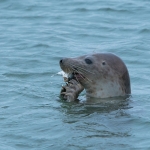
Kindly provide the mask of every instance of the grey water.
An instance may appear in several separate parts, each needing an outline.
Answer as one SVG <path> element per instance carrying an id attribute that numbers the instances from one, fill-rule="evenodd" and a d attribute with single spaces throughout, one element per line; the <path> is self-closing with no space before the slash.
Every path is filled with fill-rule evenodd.
<path id="1" fill-rule="evenodd" d="M 31 0 L 22 1 L 16 0 L 0 0 L 0 150 L 25 150 L 29 149 L 36 150 L 64 150 L 68 149 L 75 150 L 95 150 L 99 149 L 104 150 L 150 150 L 150 7 L 150 1 L 148 0 L 88 0 L 66 0 L 62 1 L 56 0 Z M 62 84 L 64 84 L 62 77 L 56 74 L 61 70 L 59 66 L 59 60 L 63 57 L 75 57 L 80 55 L 93 53 L 94 52 L 110 52 L 115 54 L 122 58 L 129 70 L 132 88 L 132 95 L 129 99 L 112 102 L 111 98 L 109 103 L 68 103 L 63 101 L 59 98 L 59 94 Z M 79 98 L 84 99 L 84 92 Z"/>

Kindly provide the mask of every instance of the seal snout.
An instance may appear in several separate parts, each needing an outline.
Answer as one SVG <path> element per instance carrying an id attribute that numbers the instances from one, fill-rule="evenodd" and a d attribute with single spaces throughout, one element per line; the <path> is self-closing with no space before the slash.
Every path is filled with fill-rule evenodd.
<path id="1" fill-rule="evenodd" d="M 63 65 L 66 59 L 67 58 L 63 58 L 58 62 L 62 65 Z"/>
<path id="2" fill-rule="evenodd" d="M 61 59 L 59 63 L 62 64 L 63 63 L 63 59 Z"/>

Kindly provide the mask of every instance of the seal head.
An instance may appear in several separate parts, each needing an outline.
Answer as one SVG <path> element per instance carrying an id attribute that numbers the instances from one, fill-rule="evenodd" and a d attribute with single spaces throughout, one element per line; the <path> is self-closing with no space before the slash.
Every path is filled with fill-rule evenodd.
<path id="1" fill-rule="evenodd" d="M 131 94 L 130 81 L 129 74 L 126 66 L 122 60 L 117 56 L 113 54 L 109 53 L 95 53 L 90 55 L 86 55 L 74 58 L 65 58 L 60 60 L 60 66 L 62 70 L 70 75 L 74 75 L 73 76 L 83 87 L 86 91 L 86 95 L 89 97 L 100 98 L 106 98 L 110 97 L 123 96 Z"/>

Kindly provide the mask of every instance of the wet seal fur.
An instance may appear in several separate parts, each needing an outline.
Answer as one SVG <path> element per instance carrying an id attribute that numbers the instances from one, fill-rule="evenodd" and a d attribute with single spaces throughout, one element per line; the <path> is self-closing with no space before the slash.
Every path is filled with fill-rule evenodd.
<path id="1" fill-rule="evenodd" d="M 86 95 L 87 97 L 100 98 L 106 98 L 113 97 L 131 95 L 130 79 L 127 67 L 126 66 L 122 60 L 117 56 L 111 53 L 95 53 L 90 55 L 86 55 L 74 58 L 65 58 L 60 60 L 60 66 L 63 71 L 67 73 L 72 75 L 73 77 L 63 89 L 60 94 L 63 94 L 64 99 L 67 99 L 68 101 L 72 101 L 76 100 L 78 96 L 82 91 L 84 88 L 86 91 Z"/>

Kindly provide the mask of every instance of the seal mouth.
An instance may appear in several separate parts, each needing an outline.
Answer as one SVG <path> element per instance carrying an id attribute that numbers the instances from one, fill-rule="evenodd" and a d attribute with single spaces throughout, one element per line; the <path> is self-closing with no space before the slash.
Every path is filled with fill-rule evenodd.
<path id="1" fill-rule="evenodd" d="M 85 79 L 85 76 L 84 78 L 83 74 L 76 72 L 72 72 L 70 73 L 69 73 L 68 77 L 69 81 L 72 79 L 74 79 L 78 81 L 79 80 Z"/>

